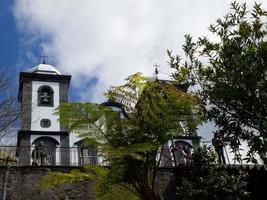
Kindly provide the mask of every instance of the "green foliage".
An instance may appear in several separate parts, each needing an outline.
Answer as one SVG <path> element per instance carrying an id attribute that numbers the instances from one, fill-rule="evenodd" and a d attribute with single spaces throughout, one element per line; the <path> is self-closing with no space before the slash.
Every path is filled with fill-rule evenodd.
<path id="1" fill-rule="evenodd" d="M 178 190 L 180 196 L 182 200 L 222 200 L 220 199 L 229 200 L 239 200 L 246 199 L 250 195 L 246 191 L 247 182 L 245 181 L 246 175 L 241 172 L 237 175 L 229 175 L 226 171 L 217 169 L 219 170 L 213 170 L 209 175 L 205 176 L 196 176 L 189 179 L 184 179 L 181 186 Z"/>
<path id="2" fill-rule="evenodd" d="M 126 81 L 127 82 L 123 85 L 119 86 L 112 86 L 105 94 L 106 97 L 111 101 L 120 103 L 124 105 L 125 109 L 129 112 L 130 112 L 134 109 L 135 105 L 138 101 L 141 94 L 145 85 L 147 84 L 148 78 L 144 77 L 140 72 L 138 72 L 134 74 L 125 79 Z"/>
<path id="3" fill-rule="evenodd" d="M 250 194 L 246 191 L 247 185 L 247 175 L 242 171 L 238 171 L 230 173 L 223 169 L 219 168 L 216 162 L 215 152 L 209 147 L 204 146 L 197 151 L 194 159 L 195 167 L 192 174 L 188 177 L 184 178 L 181 185 L 178 190 L 179 197 L 183 200 L 219 200 L 223 199 L 228 200 L 237 200 L 246 199 Z"/>
<path id="4" fill-rule="evenodd" d="M 71 173 L 55 172 L 49 172 L 37 186 L 38 189 L 47 189 L 48 187 L 52 187 L 61 185 L 67 183 L 73 183 L 85 180 L 91 180 L 95 178 L 95 176 L 91 173 L 83 173 L 79 170 L 73 170 L 69 172 Z"/>
<path id="5" fill-rule="evenodd" d="M 176 58 L 169 52 L 171 67 L 177 70 L 174 76 L 179 83 L 189 79 L 189 84 L 196 85 L 201 88 L 199 92 L 202 99 L 206 104 L 206 113 L 207 119 L 213 120 L 216 124 L 224 133 L 225 140 L 232 148 L 234 152 L 238 152 L 239 145 L 242 140 L 247 141 L 250 148 L 248 155 L 248 161 L 253 161 L 254 153 L 258 152 L 265 164 L 267 163 L 267 137 L 267 123 L 266 119 L 267 111 L 267 80 L 266 76 L 267 72 L 267 30 L 266 21 L 267 13 L 260 4 L 255 3 L 253 10 L 249 11 L 245 3 L 241 4 L 234 2 L 231 3 L 230 12 L 210 26 L 209 29 L 214 36 L 213 40 L 206 37 L 200 37 L 195 43 L 190 35 L 185 35 L 186 41 L 183 47 L 188 60 L 182 65 L 180 57 Z M 180 75 L 185 78 L 180 79 Z"/>
<path id="6" fill-rule="evenodd" d="M 87 180 L 93 182 L 94 182 L 94 190 L 96 195 L 96 199 L 101 200 L 117 199 L 124 200 L 138 200 L 139 198 L 133 192 L 126 188 L 122 185 L 116 185 L 111 183 L 108 179 L 108 170 L 100 166 L 85 166 L 82 171 L 78 170 L 72 170 L 68 173 L 60 172 L 56 172 L 50 171 L 42 180 L 36 187 L 37 189 L 42 190 L 46 189 L 50 187 L 57 187 L 63 184 L 77 183 L 78 182 Z"/>
<path id="7" fill-rule="evenodd" d="M 176 135 L 186 135 L 195 134 L 196 130 L 196 126 L 200 123 L 199 110 L 195 96 L 179 90 L 175 85 L 155 82 L 149 82 L 147 78 L 143 77 L 139 72 L 127 78 L 125 84 L 117 87 L 111 87 L 106 94 L 109 100 L 123 104 L 128 113 L 128 117 L 122 118 L 118 112 L 104 106 L 91 103 L 67 103 L 60 106 L 57 113 L 60 114 L 60 120 L 63 125 L 83 138 L 87 138 L 92 143 L 97 146 L 98 152 L 104 156 L 105 162 L 109 164 L 109 168 L 104 176 L 99 176 L 96 180 L 95 189 L 97 196 L 101 199 L 111 199 L 110 195 L 116 195 L 116 199 L 122 199 L 127 198 L 152 200 L 161 198 L 155 188 L 155 178 L 159 164 L 157 159 L 158 151 L 162 145 Z M 186 131 L 180 131 L 186 128 Z"/>
<path id="8" fill-rule="evenodd" d="M 126 186 L 120 185 L 112 185 L 108 186 L 107 184 L 103 185 L 101 186 L 103 187 L 97 187 L 98 189 L 96 192 L 97 195 L 98 193 L 97 199 L 102 200 L 118 199 L 119 200 L 139 200 L 140 198 L 135 194 L 129 191 L 129 187 L 127 184 Z M 100 194 L 102 195 L 99 195 Z"/>
<path id="9" fill-rule="evenodd" d="M 194 156 L 193 161 L 194 159 L 194 165 L 198 167 L 207 167 L 211 168 L 219 166 L 218 165 L 216 155 L 216 154 L 211 146 L 207 146 L 205 145 L 203 146 L 198 148 L 196 152 L 194 152 Z"/>
<path id="10" fill-rule="evenodd" d="M 16 163 L 17 161 L 15 156 L 8 152 L 3 152 L 5 151 L 1 152 L 0 153 L 0 166 L 12 165 Z"/>

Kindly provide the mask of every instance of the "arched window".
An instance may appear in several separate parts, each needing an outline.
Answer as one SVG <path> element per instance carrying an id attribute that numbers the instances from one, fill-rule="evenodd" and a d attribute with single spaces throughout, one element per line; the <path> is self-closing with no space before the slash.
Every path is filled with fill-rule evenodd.
<path id="1" fill-rule="evenodd" d="M 34 148 L 31 155 L 32 159 L 32 165 L 55 165 L 56 163 L 56 155 L 57 145 L 59 145 L 59 142 L 53 138 L 43 136 L 36 139 L 32 142 L 32 145 L 34 145 Z"/>
<path id="2" fill-rule="evenodd" d="M 52 88 L 49 86 L 46 85 L 39 87 L 38 92 L 38 106 L 44 106 L 53 107 L 54 103 L 54 92 Z"/>

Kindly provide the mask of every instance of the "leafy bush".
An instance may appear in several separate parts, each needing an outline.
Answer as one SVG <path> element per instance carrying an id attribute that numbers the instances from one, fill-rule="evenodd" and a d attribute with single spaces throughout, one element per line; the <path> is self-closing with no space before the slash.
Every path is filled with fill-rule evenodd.
<path id="1" fill-rule="evenodd" d="M 216 162 L 215 152 L 209 147 L 205 146 L 199 148 L 194 157 L 195 161 L 195 166 L 192 173 L 189 177 L 183 179 L 182 184 L 178 188 L 178 193 L 179 197 L 183 200 L 222 200 L 220 199 L 229 200 L 242 200 L 247 198 L 250 194 L 246 191 L 247 183 L 247 174 L 243 171 L 239 170 L 234 173 L 229 173 L 224 169 L 220 168 Z"/>

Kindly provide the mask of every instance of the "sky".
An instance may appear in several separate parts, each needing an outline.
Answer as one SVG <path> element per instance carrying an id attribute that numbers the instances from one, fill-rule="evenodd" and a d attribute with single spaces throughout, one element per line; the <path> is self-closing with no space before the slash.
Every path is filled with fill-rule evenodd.
<path id="1" fill-rule="evenodd" d="M 0 71 L 8 72 L 9 79 L 12 84 L 17 85 L 20 71 L 25 71 L 40 63 L 42 54 L 48 56 L 47 63 L 54 65 L 62 74 L 72 74 L 70 93 L 70 101 L 89 101 L 100 102 L 104 101 L 103 93 L 112 85 L 121 84 L 126 77 L 136 72 L 141 72 L 148 76 L 153 74 L 155 62 L 160 66 L 159 71 L 164 74 L 170 74 L 170 68 L 168 64 L 167 49 L 171 50 L 175 53 L 182 55 L 182 46 L 184 42 L 184 35 L 189 33 L 196 39 L 201 36 L 213 37 L 208 31 L 207 27 L 228 12 L 231 0 L 119 0 L 33 0 L 0 0 Z M 205 134 L 213 129 L 212 123 L 199 130 Z M 250 0 L 238 2 L 247 2 L 250 6 L 254 2 Z M 266 1 L 263 6 L 267 8 Z M 210 140 L 209 136 L 204 140 Z"/>
<path id="2" fill-rule="evenodd" d="M 63 0 L 0 0 L 0 40 L 1 44 L 0 53 L 0 70 L 9 70 L 16 81 L 20 71 L 26 71 L 30 68 L 40 63 L 42 54 L 48 56 L 47 62 L 53 65 L 64 74 L 71 74 L 72 78 L 70 94 L 70 101 L 91 101 L 100 102 L 104 101 L 103 93 L 112 85 L 121 84 L 126 77 L 138 71 L 148 76 L 153 74 L 155 62 L 160 66 L 160 73 L 170 74 L 170 68 L 168 64 L 167 49 L 171 50 L 175 53 L 182 54 L 182 47 L 184 40 L 184 35 L 189 33 L 195 38 L 202 36 L 210 36 L 207 27 L 217 19 L 225 14 L 229 8 L 230 0 L 200 0 L 196 1 L 184 0 L 101 0 L 77 0 L 73 1 Z"/>
<path id="3" fill-rule="evenodd" d="M 104 100 L 103 93 L 112 85 L 118 85 L 129 75 L 138 71 L 148 75 L 153 74 L 155 62 L 160 66 L 160 72 L 168 74 L 170 72 L 166 50 L 169 49 L 176 53 L 181 52 L 185 34 L 189 33 L 197 37 L 208 34 L 207 27 L 226 12 L 229 4 L 227 0 L 205 0 L 201 1 L 169 0 L 134 0 L 77 0 L 73 1 L 59 0 L 19 0 L 15 1 L 9 0 L 2 0 L 0 4 L 1 12 L 0 17 L 1 69 L 9 69 L 17 78 L 19 71 L 26 71 L 40 62 L 42 54 L 48 56 L 48 63 L 53 65 L 63 73 L 72 75 L 71 101 L 93 101 L 100 102 Z"/>

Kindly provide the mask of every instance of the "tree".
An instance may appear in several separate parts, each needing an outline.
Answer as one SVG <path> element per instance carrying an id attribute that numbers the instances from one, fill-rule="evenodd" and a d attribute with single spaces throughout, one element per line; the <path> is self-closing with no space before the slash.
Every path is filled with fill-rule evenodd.
<path id="1" fill-rule="evenodd" d="M 255 152 L 259 154 L 265 165 L 267 164 L 267 64 L 267 29 L 266 22 L 267 12 L 263 10 L 260 4 L 255 3 L 253 10 L 249 11 L 245 3 L 241 4 L 235 2 L 231 3 L 230 12 L 220 19 L 218 19 L 214 25 L 210 25 L 209 30 L 215 36 L 213 40 L 206 37 L 200 37 L 195 43 L 190 35 L 185 35 L 186 41 L 183 48 L 188 59 L 184 64 L 181 64 L 181 60 L 179 56 L 174 57 L 171 51 L 168 51 L 171 67 L 177 70 L 173 75 L 180 82 L 186 81 L 190 84 L 201 88 L 199 91 L 201 97 L 206 106 L 206 115 L 207 119 L 213 120 L 221 131 L 224 132 L 225 141 L 231 146 L 234 152 L 238 152 L 240 142 L 245 141 L 248 143 L 249 149 L 246 160 L 255 162 L 254 156 Z"/>
<path id="2" fill-rule="evenodd" d="M 171 84 L 155 82 L 150 82 L 139 73 L 136 73 L 126 79 L 126 84 L 116 87 L 112 87 L 106 94 L 109 100 L 122 103 L 128 112 L 128 117 L 122 119 L 119 114 L 111 109 L 98 104 L 88 103 L 69 103 L 59 106 L 60 122 L 74 132 L 78 133 L 80 137 L 87 138 L 96 145 L 98 149 L 104 156 L 109 168 L 103 179 L 100 179 L 96 185 L 101 185 L 99 192 L 103 196 L 109 194 L 109 199 L 112 192 L 117 191 L 116 188 L 123 188 L 138 198 L 146 200 L 153 200 L 162 198 L 156 189 L 155 181 L 160 159 L 157 159 L 160 147 L 174 136 L 181 135 L 182 124 L 186 124 L 188 128 L 188 136 L 192 131 L 194 132 L 201 119 L 197 114 L 198 107 L 196 98 L 192 95 L 178 89 L 175 85 Z"/>
<path id="3" fill-rule="evenodd" d="M 185 200 L 221 200 L 219 199 L 236 200 L 246 199 L 249 197 L 249 193 L 246 191 L 248 184 L 247 179 L 248 181 L 247 175 L 243 170 L 237 169 L 233 172 L 228 171 L 219 167 L 218 165 L 215 153 L 210 147 L 204 146 L 194 153 L 194 162 L 195 166 L 193 170 L 191 171 L 187 177 L 183 178 L 182 183 L 178 188 L 179 198 Z"/>
<path id="4" fill-rule="evenodd" d="M 20 115 L 20 112 L 18 107 L 16 103 L 15 105 L 15 100 L 14 95 L 11 91 L 8 85 L 7 81 L 5 77 L 5 73 L 1 72 L 0 73 L 0 95 L 1 93 L 0 102 L 0 141 L 7 133 L 8 135 L 9 128 L 16 122 Z"/>

